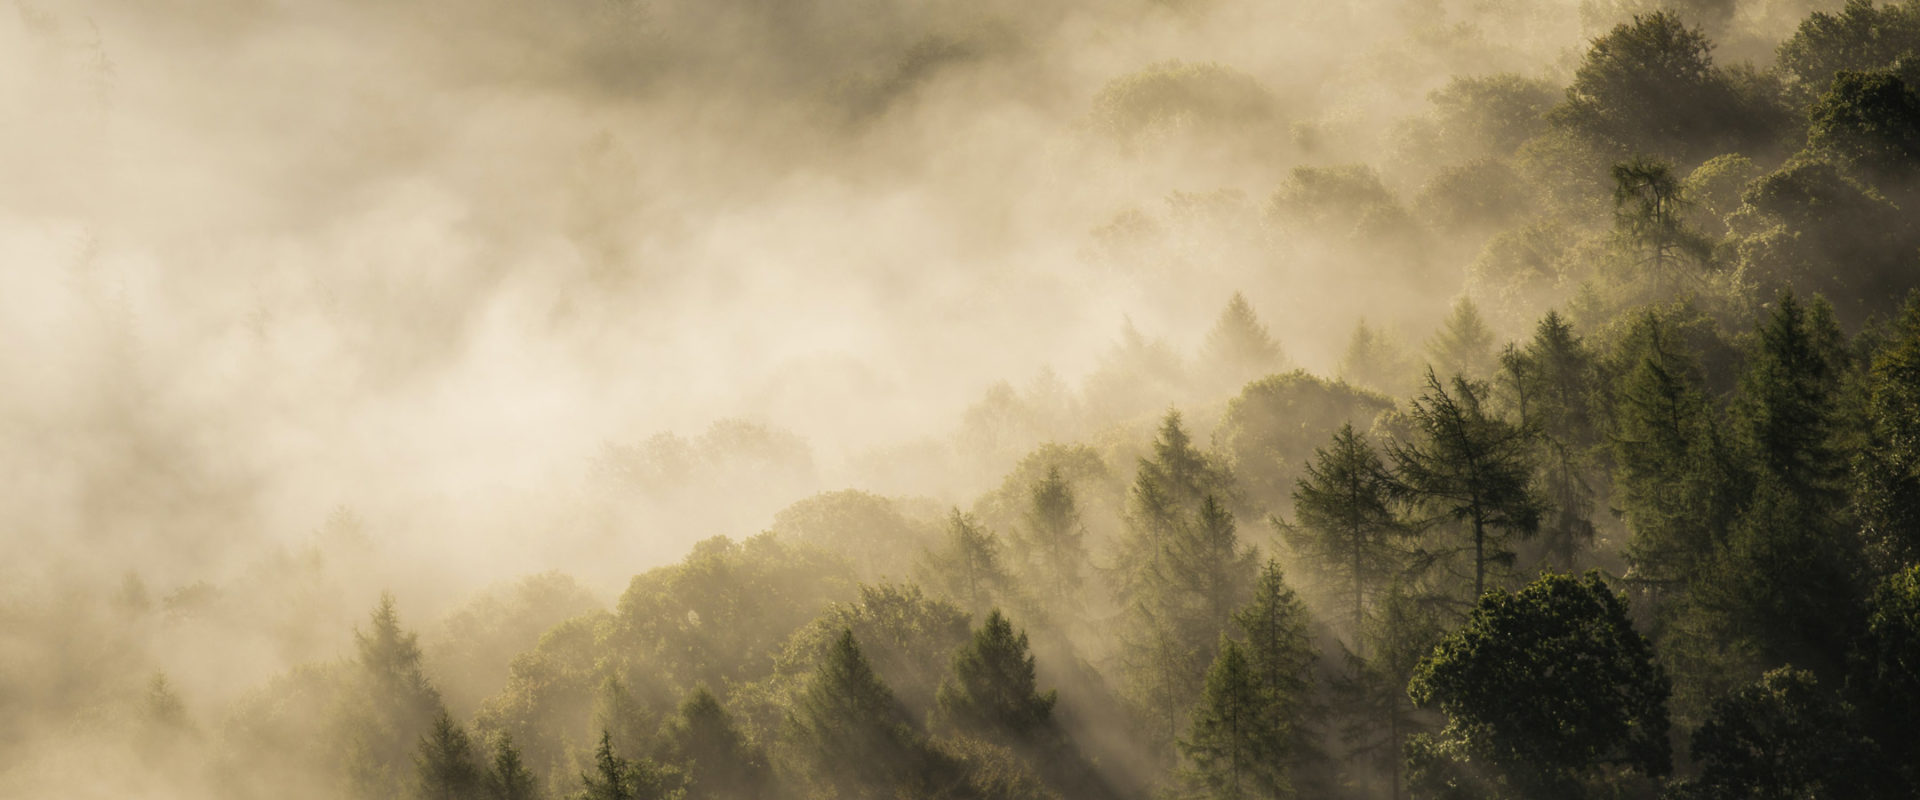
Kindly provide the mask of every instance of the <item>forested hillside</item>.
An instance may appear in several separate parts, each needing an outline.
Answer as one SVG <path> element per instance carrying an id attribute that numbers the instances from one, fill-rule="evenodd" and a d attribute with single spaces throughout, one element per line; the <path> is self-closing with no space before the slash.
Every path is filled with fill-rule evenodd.
<path id="1" fill-rule="evenodd" d="M 0 204 L 4 284 L 0 471 L 0 796 L 475 800 L 1373 798 L 1917 798 L 1920 780 L 1920 1 L 1588 3 L 1083 0 L 1068 3 L 424 0 L 299 9 L 265 0 L 21 3 L 4 34 L 23 70 L 0 87 L 34 121 L 0 139 L 20 183 Z"/>

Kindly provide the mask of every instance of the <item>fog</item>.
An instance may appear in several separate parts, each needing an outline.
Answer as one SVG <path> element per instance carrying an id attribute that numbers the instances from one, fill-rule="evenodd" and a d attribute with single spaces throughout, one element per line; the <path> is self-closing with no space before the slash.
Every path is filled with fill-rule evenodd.
<path id="1" fill-rule="evenodd" d="M 1361 320 L 1417 354 L 1464 296 L 1479 301 L 1498 342 L 1528 338 L 1538 317 L 1574 294 L 1476 296 L 1468 273 L 1490 238 L 1517 225 L 1424 195 L 1446 168 L 1515 151 L 1454 133 L 1436 96 L 1453 78 L 1515 73 L 1560 95 L 1596 37 L 1659 6 L 1624 2 L 1146 0 L 774 2 L 770 0 L 341 0 L 11 0 L 0 29 L 0 386 L 0 752 L 0 796 L 253 796 L 230 725 L 248 698 L 351 655 L 383 590 L 391 593 L 452 713 L 469 724 L 543 629 L 586 611 L 615 609 L 633 576 L 683 560 L 699 541 L 779 530 L 776 514 L 819 493 L 853 488 L 891 498 L 912 524 L 939 531 L 951 506 L 1017 527 L 1021 512 L 980 499 L 996 490 L 1024 504 L 1010 473 L 1043 442 L 1090 443 L 1112 474 L 1077 484 L 1097 562 L 1120 535 L 1127 488 L 1166 411 L 1180 408 L 1198 444 L 1222 448 L 1221 417 L 1247 380 L 1291 368 L 1337 378 Z M 1776 48 L 1820 2 L 1698 2 L 1675 9 L 1714 39 L 1716 64 L 1772 68 Z M 165 674 L 193 721 L 204 772 L 120 757 L 154 674 Z M 1259 374 L 1206 373 L 1210 329 L 1238 292 L 1282 352 Z M 1357 221 L 1374 210 L 1316 191 L 1295 169 L 1370 166 L 1406 236 Z M 1104 665 L 1098 632 L 1034 633 L 1044 680 Z M 524 633 L 470 644 L 457 613 L 488 601 L 501 618 L 530 607 Z M 1275 551 L 1270 507 L 1237 507 L 1241 539 Z M 915 579 L 912 566 L 853 555 L 851 579 Z M 1579 226 L 1611 224 L 1604 192 Z M 1068 696 L 1062 711 L 1093 719 L 1092 701 Z M 1086 744 L 1113 764 L 1131 743 Z M 543 590 L 520 582 L 545 572 L 569 577 Z M 127 622 L 125 608 L 153 609 L 157 622 Z"/>

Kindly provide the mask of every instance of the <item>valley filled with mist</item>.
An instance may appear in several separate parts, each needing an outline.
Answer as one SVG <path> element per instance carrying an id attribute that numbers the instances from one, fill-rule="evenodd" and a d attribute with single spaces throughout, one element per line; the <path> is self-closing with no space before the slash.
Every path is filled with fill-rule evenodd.
<path id="1" fill-rule="evenodd" d="M 649 799 L 1908 798 L 1920 790 L 1920 261 L 1920 0 L 1362 0 L 1352 3 L 1227 0 L 5 0 L 0 30 L 0 517 L 0 797 Z"/>

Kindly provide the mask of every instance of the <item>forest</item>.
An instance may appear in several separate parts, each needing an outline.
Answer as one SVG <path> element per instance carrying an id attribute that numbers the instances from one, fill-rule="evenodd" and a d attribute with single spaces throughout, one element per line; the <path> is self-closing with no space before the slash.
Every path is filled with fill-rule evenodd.
<path id="1" fill-rule="evenodd" d="M 418 0 L 298 5 L 264 0 L 13 2 L 0 96 L 22 128 L 1 136 L 0 341 L 0 796 L 462 800 L 1134 800 L 1825 799 L 1920 796 L 1920 0 L 1670 0 L 1663 2 L 1084 0 L 1046 4 L 944 0 Z"/>

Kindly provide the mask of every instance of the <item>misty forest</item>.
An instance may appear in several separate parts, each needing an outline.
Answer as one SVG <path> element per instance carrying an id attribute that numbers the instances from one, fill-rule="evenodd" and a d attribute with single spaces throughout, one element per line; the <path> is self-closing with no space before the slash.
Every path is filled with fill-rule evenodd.
<path id="1" fill-rule="evenodd" d="M 0 17 L 0 586 L 0 797 L 418 800 L 1073 800 L 1920 797 L 1920 0 L 335 0 L 6 0 Z"/>

